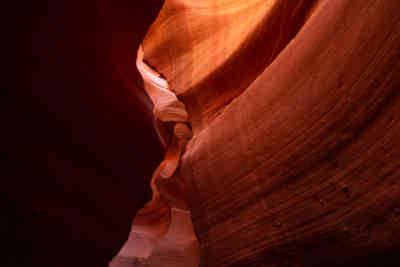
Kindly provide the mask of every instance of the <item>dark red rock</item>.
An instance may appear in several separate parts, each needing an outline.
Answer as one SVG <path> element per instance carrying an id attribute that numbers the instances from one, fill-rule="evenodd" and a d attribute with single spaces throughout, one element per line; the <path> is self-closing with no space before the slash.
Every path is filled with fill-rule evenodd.
<path id="1" fill-rule="evenodd" d="M 197 89 L 205 89 L 180 96 L 189 107 L 195 134 L 182 161 L 182 173 L 185 177 L 197 231 L 203 247 L 203 266 L 398 266 L 400 246 L 399 213 L 396 204 L 400 197 L 400 138 L 400 98 L 399 30 L 400 2 L 396 0 L 321 0 L 306 18 L 298 20 L 297 30 L 286 23 L 285 37 L 278 45 L 278 51 L 271 52 L 280 21 L 291 14 L 284 4 L 293 6 L 295 1 L 278 1 L 284 16 L 276 16 L 272 33 L 265 30 L 234 58 L 208 77 Z M 17 159 L 12 167 L 20 173 L 17 178 L 11 177 L 12 188 L 6 196 L 39 213 L 32 221 L 32 233 L 41 233 L 37 243 L 36 265 L 47 266 L 74 266 L 75 259 L 84 259 L 86 265 L 104 266 L 125 240 L 135 211 L 148 199 L 150 192 L 148 185 L 152 169 L 161 158 L 161 149 L 151 128 L 151 106 L 143 90 L 135 65 L 137 47 L 162 6 L 160 1 L 99 1 L 91 4 L 61 4 L 35 8 L 31 20 L 27 52 L 32 50 L 30 93 L 16 113 L 18 118 L 14 122 L 26 124 L 26 128 L 18 126 L 17 143 L 11 155 Z M 341 187 L 344 183 L 350 187 L 350 194 L 343 194 Z M 99 17 L 90 13 L 97 6 Z M 281 227 L 273 227 L 278 217 Z M 156 51 L 149 61 L 158 58 Z M 323 197 L 324 205 L 315 200 Z M 68 259 L 59 264 L 59 258 Z"/>

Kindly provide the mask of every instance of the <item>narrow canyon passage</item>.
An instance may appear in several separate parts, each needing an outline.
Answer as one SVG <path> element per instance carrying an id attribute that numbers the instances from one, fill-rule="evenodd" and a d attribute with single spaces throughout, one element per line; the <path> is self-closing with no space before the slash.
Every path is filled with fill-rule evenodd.
<path id="1" fill-rule="evenodd" d="M 184 0 L 118 1 L 91 0 L 80 2 L 61 1 L 46 4 L 32 3 L 23 12 L 26 41 L 26 93 L 7 120 L 12 129 L 10 158 L 14 162 L 3 190 L 9 218 L 5 232 L 8 242 L 6 266 L 105 266 L 125 241 L 135 214 L 151 197 L 150 178 L 165 154 L 165 145 L 158 137 L 168 135 L 153 115 L 153 106 L 136 66 L 136 55 L 139 44 L 143 44 L 145 62 L 159 72 L 185 106 L 193 135 L 181 159 L 179 171 L 190 199 L 190 208 L 201 247 L 201 266 L 219 267 L 266 266 L 399 266 L 400 245 L 400 2 L 396 0 L 267 0 Z"/>

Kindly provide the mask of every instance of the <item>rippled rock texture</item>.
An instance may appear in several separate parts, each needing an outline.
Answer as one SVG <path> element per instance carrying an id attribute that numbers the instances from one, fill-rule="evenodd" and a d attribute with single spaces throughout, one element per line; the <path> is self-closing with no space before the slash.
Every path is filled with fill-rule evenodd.
<path id="1" fill-rule="evenodd" d="M 202 247 L 202 266 L 216 267 L 269 266 L 399 266 L 400 236 L 400 65 L 400 2 L 396 0 L 165 0 L 138 1 L 126 0 L 90 0 L 86 1 L 52 1 L 44 4 L 19 5 L 15 12 L 18 22 L 27 28 L 25 53 L 31 62 L 23 65 L 29 73 L 25 80 L 30 90 L 6 122 L 16 130 L 11 139 L 14 146 L 8 157 L 16 158 L 10 178 L 6 179 L 5 203 L 17 200 L 19 213 L 15 215 L 17 238 L 7 249 L 15 250 L 15 265 L 21 266 L 22 253 L 27 266 L 105 266 L 127 238 L 134 213 L 151 198 L 150 177 L 164 153 L 153 128 L 152 106 L 135 65 L 137 48 L 143 43 L 146 62 L 163 75 L 188 110 L 188 118 L 194 134 L 181 161 L 181 175 L 185 180 L 196 228 Z M 13 82 L 21 79 L 19 71 Z M 19 69 L 20 61 L 14 60 Z"/>
<path id="2" fill-rule="evenodd" d="M 146 61 L 166 77 L 172 88 L 187 106 L 194 133 L 183 157 L 181 170 L 191 197 L 191 207 L 203 251 L 202 266 L 289 266 L 336 265 L 348 262 L 366 262 L 373 257 L 389 251 L 398 251 L 400 244 L 399 196 L 400 192 L 400 100 L 399 96 L 400 74 L 399 54 L 400 44 L 400 4 L 397 0 L 377 1 L 346 0 L 328 1 L 182 1 L 165 1 L 159 16 L 150 28 L 143 42 Z"/>

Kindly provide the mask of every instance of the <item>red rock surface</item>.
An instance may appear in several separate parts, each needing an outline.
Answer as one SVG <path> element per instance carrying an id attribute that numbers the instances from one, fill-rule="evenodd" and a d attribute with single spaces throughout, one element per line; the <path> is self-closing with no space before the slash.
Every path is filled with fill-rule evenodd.
<path id="1" fill-rule="evenodd" d="M 185 178 L 197 231 L 203 248 L 202 266 L 398 266 L 400 246 L 400 172 L 400 100 L 399 96 L 400 2 L 396 0 L 321 0 L 314 10 L 306 0 L 294 27 L 285 18 L 294 11 L 293 1 L 278 1 L 280 9 L 270 14 L 284 14 L 262 22 L 272 28 L 258 27 L 259 34 L 231 57 L 194 84 L 194 90 L 179 95 L 187 106 L 195 134 L 183 159 L 182 174 Z M 9 202 L 16 227 L 7 226 L 7 238 L 15 233 L 15 241 L 8 243 L 9 261 L 30 266 L 78 266 L 75 261 L 82 260 L 82 266 L 104 266 L 126 240 L 133 215 L 150 197 L 149 179 L 162 156 L 162 149 L 152 128 L 151 105 L 143 90 L 135 62 L 137 47 L 160 10 L 162 1 L 121 1 L 55 2 L 46 6 L 32 4 L 23 15 L 26 29 L 27 80 L 29 91 L 15 110 L 9 125 L 16 129 L 9 158 L 15 159 L 7 184 L 4 204 Z M 177 58 L 162 58 L 156 48 L 148 61 L 168 77 L 168 62 Z M 176 86 L 193 81 L 190 76 L 177 75 Z M 279 43 L 277 51 L 273 50 L 272 39 Z M 219 39 L 215 46 L 230 46 Z M 183 69 L 193 73 L 194 66 Z"/>
<path id="2" fill-rule="evenodd" d="M 239 96 L 226 106 L 210 124 L 200 128 L 189 144 L 183 160 L 183 175 L 191 186 L 192 206 L 205 257 L 204 266 L 338 266 L 346 262 L 368 262 L 367 254 L 376 254 L 399 250 L 400 219 L 397 213 L 400 198 L 400 147 L 399 128 L 400 100 L 399 96 L 400 74 L 399 54 L 400 42 L 400 3 L 396 1 L 322 1 L 297 35 L 265 71 Z"/>

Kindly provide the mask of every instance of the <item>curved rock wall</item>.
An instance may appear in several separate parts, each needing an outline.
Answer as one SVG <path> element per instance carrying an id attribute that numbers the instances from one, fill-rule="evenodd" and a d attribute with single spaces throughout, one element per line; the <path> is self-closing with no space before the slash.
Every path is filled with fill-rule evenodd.
<path id="1" fill-rule="evenodd" d="M 193 130 L 197 132 L 208 125 L 218 114 L 222 108 L 243 92 L 280 52 L 297 32 L 306 19 L 310 9 L 318 1 L 314 0 L 291 1 L 287 0 L 253 0 L 249 1 L 237 0 L 217 0 L 195 1 L 180 0 L 176 1 L 167 0 L 143 40 L 144 54 L 144 59 L 168 80 L 170 87 L 185 103 L 188 109 Z"/>
<path id="2" fill-rule="evenodd" d="M 339 0 L 321 2 L 298 34 L 268 68 L 238 97 L 222 111 L 212 123 L 198 131 L 190 142 L 183 159 L 183 173 L 192 197 L 192 211 L 203 249 L 203 266 L 286 266 L 339 265 L 352 259 L 358 262 L 367 261 L 369 252 L 374 255 L 388 251 L 398 251 L 400 244 L 400 180 L 400 99 L 399 95 L 400 75 L 399 51 L 400 47 L 400 1 L 383 1 Z"/>

